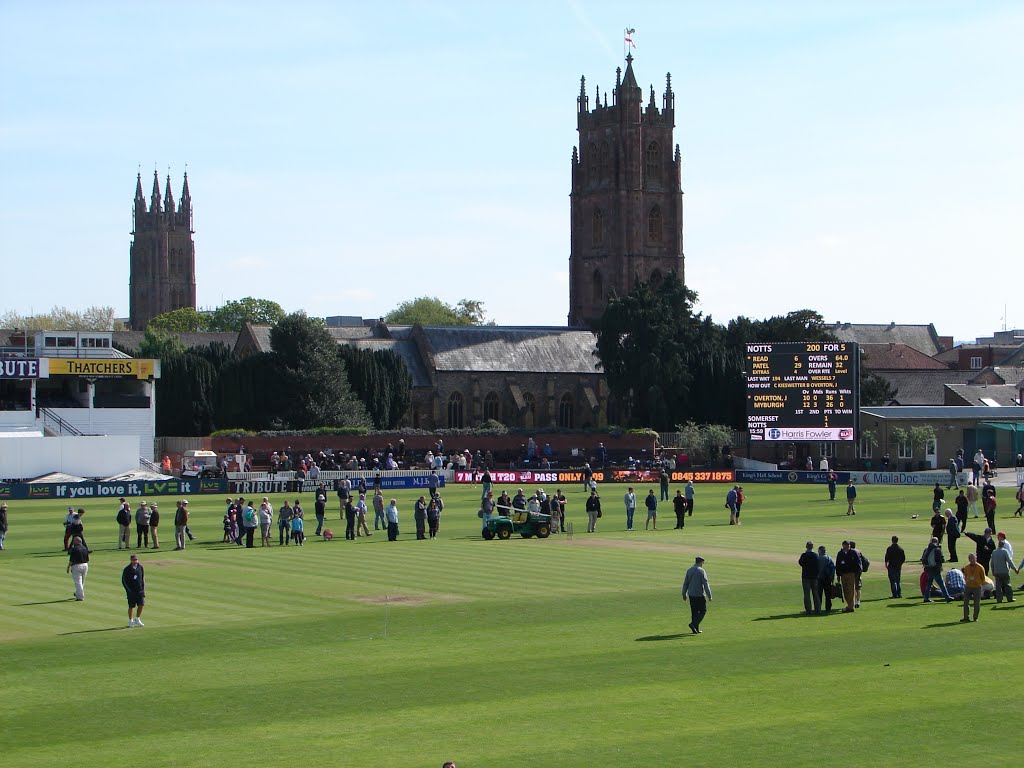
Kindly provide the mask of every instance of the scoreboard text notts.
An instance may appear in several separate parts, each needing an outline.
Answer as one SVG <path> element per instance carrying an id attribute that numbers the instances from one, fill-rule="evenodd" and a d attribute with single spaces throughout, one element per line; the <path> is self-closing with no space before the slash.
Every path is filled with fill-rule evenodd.
<path id="1" fill-rule="evenodd" d="M 749 435 L 752 440 L 779 441 L 852 441 L 856 439 L 858 420 L 859 349 L 857 344 L 844 342 L 752 343 L 746 345 L 747 414 Z"/>

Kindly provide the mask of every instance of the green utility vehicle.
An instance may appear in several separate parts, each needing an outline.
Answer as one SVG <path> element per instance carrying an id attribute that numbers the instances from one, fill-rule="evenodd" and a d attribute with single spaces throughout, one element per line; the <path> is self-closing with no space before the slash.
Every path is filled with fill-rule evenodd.
<path id="1" fill-rule="evenodd" d="M 551 532 L 551 515 L 542 513 L 533 513 L 523 510 L 513 510 L 511 516 L 500 515 L 490 518 L 486 523 L 482 532 L 483 538 L 490 540 L 496 538 L 504 540 L 509 539 L 515 532 L 524 538 L 530 538 L 535 536 L 542 539 L 548 537 Z"/>

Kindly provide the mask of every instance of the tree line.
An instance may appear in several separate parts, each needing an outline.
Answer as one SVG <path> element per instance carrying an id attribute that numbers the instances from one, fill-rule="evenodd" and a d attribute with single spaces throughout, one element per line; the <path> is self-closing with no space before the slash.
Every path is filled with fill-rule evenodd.
<path id="1" fill-rule="evenodd" d="M 650 283 L 637 278 L 633 290 L 621 297 L 613 297 L 595 326 L 597 366 L 605 372 L 610 392 L 619 404 L 625 426 L 645 426 L 670 432 L 687 423 L 720 424 L 742 429 L 746 421 L 745 347 L 747 343 L 837 341 L 817 311 L 803 309 L 757 321 L 740 315 L 724 326 L 694 310 L 698 294 L 686 287 L 674 273 Z M 896 391 L 883 379 L 861 368 L 861 404 L 882 404 L 895 397 Z"/>
<path id="2" fill-rule="evenodd" d="M 201 436 L 223 428 L 266 430 L 360 427 L 383 429 L 397 428 L 411 401 L 411 378 L 400 357 L 390 350 L 361 350 L 337 344 L 322 321 L 299 312 L 283 316 L 270 330 L 271 352 L 241 355 L 220 342 L 187 349 L 176 335 L 149 327 L 138 349 L 124 351 L 135 356 L 160 358 L 162 374 L 156 389 L 156 431 L 158 435 Z"/>

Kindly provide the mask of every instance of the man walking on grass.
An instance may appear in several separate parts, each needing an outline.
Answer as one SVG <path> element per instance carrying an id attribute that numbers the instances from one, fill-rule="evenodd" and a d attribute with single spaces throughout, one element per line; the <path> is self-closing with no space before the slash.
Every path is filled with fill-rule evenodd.
<path id="1" fill-rule="evenodd" d="M 85 597 L 84 585 L 89 568 L 89 551 L 79 536 L 74 536 L 68 550 L 69 556 L 67 571 L 72 576 L 74 588 L 74 597 L 76 601 L 83 601 Z"/>
<path id="2" fill-rule="evenodd" d="M 116 517 L 119 528 L 118 549 L 130 549 L 130 527 L 132 519 L 132 514 L 130 504 L 122 497 L 120 500 L 120 505 Z"/>
<path id="3" fill-rule="evenodd" d="M 948 508 L 945 511 L 945 528 L 947 547 L 950 555 L 949 562 L 954 563 L 958 562 L 956 547 L 957 540 L 960 536 L 960 531 L 959 522 L 953 514 L 952 509 Z"/>
<path id="4" fill-rule="evenodd" d="M 697 556 L 695 560 L 695 564 L 687 570 L 682 586 L 682 600 L 690 602 L 691 621 L 688 625 L 693 634 L 701 634 L 700 625 L 707 611 L 707 602 L 712 600 L 712 594 L 707 575 L 703 567 L 704 558 Z"/>
<path id="5" fill-rule="evenodd" d="M 861 559 L 859 555 L 851 546 L 851 541 L 843 541 L 841 550 L 837 554 L 835 562 L 836 566 L 836 571 L 839 576 L 843 591 L 843 597 L 846 604 L 842 612 L 847 613 L 854 612 L 855 595 L 857 582 L 862 570 Z"/>
<path id="6" fill-rule="evenodd" d="M 902 598 L 901 577 L 902 568 L 906 560 L 904 549 L 898 544 L 898 536 L 892 536 L 891 540 L 892 542 L 886 551 L 884 560 L 890 584 L 892 598 Z"/>
<path id="7" fill-rule="evenodd" d="M 326 511 L 326 497 L 322 491 L 318 490 L 314 505 L 314 512 L 317 523 L 317 528 L 314 535 L 321 536 L 324 524 Z"/>
<path id="8" fill-rule="evenodd" d="M 986 580 L 986 569 L 979 564 L 975 553 L 970 553 L 968 557 L 968 564 L 964 566 L 963 570 L 965 585 L 963 608 L 964 616 L 961 622 L 965 623 L 969 621 L 969 610 L 971 602 L 973 602 L 973 621 L 977 622 L 979 617 L 981 596 Z"/>
<path id="9" fill-rule="evenodd" d="M 144 627 L 141 617 L 145 603 L 145 589 L 144 570 L 136 554 L 131 554 L 130 563 L 122 571 L 122 584 L 125 590 L 128 604 L 129 627 Z"/>
<path id="10" fill-rule="evenodd" d="M 676 522 L 675 529 L 683 529 L 685 526 L 685 522 L 687 503 L 685 498 L 682 494 L 682 490 L 677 490 L 676 496 L 672 499 L 674 512 L 676 517 Z"/>
<path id="11" fill-rule="evenodd" d="M 819 558 L 814 549 L 813 542 L 807 540 L 805 552 L 798 558 L 798 565 L 801 567 L 804 611 L 808 615 L 812 613 L 812 599 L 813 601 L 813 612 L 816 614 L 820 613 L 821 603 L 821 593 L 816 589 L 820 565 Z"/>
<path id="12" fill-rule="evenodd" d="M 991 573 L 995 586 L 995 594 L 997 603 L 1001 603 L 1005 597 L 1008 602 L 1015 602 L 1013 590 L 1010 581 L 1010 570 L 1020 573 L 1013 564 L 1012 549 L 1008 549 L 1008 542 L 1004 539 L 1000 539 L 996 549 L 992 554 L 990 562 Z"/>
<path id="13" fill-rule="evenodd" d="M 952 601 L 942 576 L 942 565 L 944 558 L 941 547 L 936 536 L 932 537 L 928 546 L 924 551 L 921 559 L 927 578 L 924 588 L 924 602 L 929 603 L 933 602 L 930 598 L 932 583 L 937 583 L 944 598 L 947 603 Z"/>
<path id="14" fill-rule="evenodd" d="M 836 571 L 835 562 L 827 553 L 826 547 L 818 546 L 819 568 L 816 589 L 817 603 L 824 606 L 824 612 L 829 613 L 832 608 L 833 587 Z"/>
<path id="15" fill-rule="evenodd" d="M 645 500 L 645 504 L 647 511 L 647 518 L 645 524 L 645 529 L 646 531 L 653 521 L 653 528 L 656 530 L 657 511 L 658 501 L 652 488 Z"/>
<path id="16" fill-rule="evenodd" d="M 636 498 L 633 487 L 629 487 L 624 497 L 625 512 L 626 514 L 627 531 L 633 531 L 633 526 L 634 516 L 636 508 Z"/>

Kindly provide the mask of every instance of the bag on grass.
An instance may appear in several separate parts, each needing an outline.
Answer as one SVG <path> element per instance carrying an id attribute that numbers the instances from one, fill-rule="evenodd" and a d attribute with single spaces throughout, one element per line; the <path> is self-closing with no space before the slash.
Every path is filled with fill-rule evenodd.
<path id="1" fill-rule="evenodd" d="M 843 599 L 843 591 L 841 583 L 835 581 L 831 586 L 832 594 L 833 599 Z"/>

